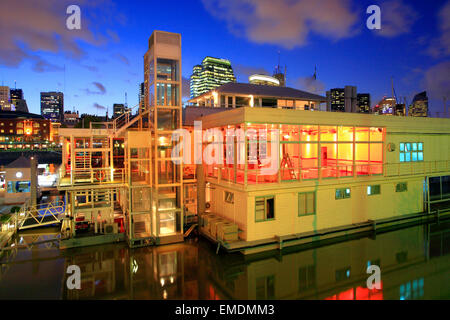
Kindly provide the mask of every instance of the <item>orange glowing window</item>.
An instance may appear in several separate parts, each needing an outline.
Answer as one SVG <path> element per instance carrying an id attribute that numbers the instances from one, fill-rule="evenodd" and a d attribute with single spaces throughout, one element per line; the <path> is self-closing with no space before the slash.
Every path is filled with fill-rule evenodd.
<path id="1" fill-rule="evenodd" d="M 355 146 L 355 159 L 357 163 L 360 162 L 368 162 L 369 160 L 369 144 L 367 143 L 357 143 Z"/>
<path id="2" fill-rule="evenodd" d="M 369 128 L 365 127 L 356 127 L 355 130 L 355 135 L 356 141 L 369 141 Z"/>
<path id="3" fill-rule="evenodd" d="M 299 126 L 293 125 L 282 125 L 281 128 L 281 132 L 280 141 L 284 141 L 297 142 L 299 141 Z"/>
<path id="4" fill-rule="evenodd" d="M 320 140 L 323 141 L 337 141 L 337 128 L 334 126 L 321 126 L 320 129 Z"/>
<path id="5" fill-rule="evenodd" d="M 340 142 L 344 141 L 348 142 L 352 142 L 353 141 L 354 129 L 353 127 L 347 127 L 339 126 L 338 129 L 338 141 Z"/>
<path id="6" fill-rule="evenodd" d="M 318 141 L 318 126 L 308 125 L 303 125 L 301 126 L 300 127 L 300 133 L 301 141 L 304 142 L 314 141 Z"/>
<path id="7" fill-rule="evenodd" d="M 376 128 L 372 127 L 371 129 L 370 127 L 370 141 L 373 142 L 382 142 L 384 137 L 385 129 L 383 128 Z"/>

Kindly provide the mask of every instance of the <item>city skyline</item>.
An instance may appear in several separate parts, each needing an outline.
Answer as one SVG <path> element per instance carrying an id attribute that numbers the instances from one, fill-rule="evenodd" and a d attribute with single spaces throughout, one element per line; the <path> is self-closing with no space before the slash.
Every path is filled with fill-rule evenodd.
<path id="1" fill-rule="evenodd" d="M 169 4 L 137 1 L 131 5 L 123 1 L 106 4 L 100 1 L 93 2 L 79 1 L 82 15 L 82 30 L 67 30 L 65 24 L 68 1 L 47 1 L 39 8 L 34 8 L 31 1 L 22 1 L 0 22 L 1 28 L 7 31 L 0 54 L 0 76 L 3 84 L 22 89 L 31 113 L 39 113 L 40 92 L 59 91 L 64 93 L 66 110 L 76 109 L 83 113 L 106 113 L 106 107 L 111 115 L 113 103 L 124 103 L 125 92 L 128 94 L 128 106 L 139 104 L 139 86 L 143 79 L 143 67 L 142 58 L 151 30 L 156 29 L 182 33 L 183 37 L 183 97 L 185 101 L 189 95 L 189 78 L 193 67 L 207 55 L 230 60 L 238 82 L 248 82 L 248 76 L 253 73 L 272 74 L 275 65 L 287 66 L 287 86 L 309 91 L 315 88 L 321 95 L 331 88 L 355 85 L 360 92 L 371 93 L 372 105 L 386 96 L 390 96 L 392 76 L 397 96 L 406 97 L 409 105 L 417 92 L 428 91 L 431 115 L 436 117 L 436 112 L 443 114 L 443 96 L 448 96 L 450 67 L 448 41 L 448 25 L 450 1 L 436 1 L 432 7 L 417 1 L 381 1 L 382 31 L 367 30 L 366 25 L 368 1 L 331 1 L 323 7 L 323 17 L 317 18 L 318 9 L 313 5 L 303 11 L 299 9 L 304 1 L 284 2 L 271 12 L 270 2 L 249 2 L 249 15 L 255 22 L 254 26 L 247 24 L 239 13 L 245 9 L 238 2 L 210 1 L 205 0 L 180 4 L 179 10 L 173 10 L 170 19 L 155 13 L 164 12 Z M 28 26 L 18 28 L 19 20 L 28 19 Z M 190 18 L 200 23 L 186 24 L 186 16 Z M 143 17 L 151 12 L 149 7 L 155 12 L 150 20 Z M 265 28 L 273 23 L 274 27 L 269 33 Z M 312 77 L 317 64 L 317 81 Z M 134 7 L 148 8 L 134 13 Z M 105 12 L 109 13 L 110 19 L 102 18 Z M 3 1 L 0 6 L 7 6 L 9 1 Z M 44 24 L 44 18 L 54 20 Z M 35 37 L 36 32 L 43 36 Z"/>

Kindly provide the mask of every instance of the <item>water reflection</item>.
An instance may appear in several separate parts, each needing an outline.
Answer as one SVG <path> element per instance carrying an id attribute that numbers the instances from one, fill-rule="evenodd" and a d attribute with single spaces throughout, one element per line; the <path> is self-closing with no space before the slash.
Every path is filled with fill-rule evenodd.
<path id="1" fill-rule="evenodd" d="M 272 252 L 257 256 L 245 256 L 238 254 L 215 254 L 214 248 L 207 242 L 194 239 L 183 244 L 130 250 L 125 245 L 112 245 L 63 251 L 64 266 L 59 273 L 52 276 L 61 280 L 59 296 L 65 299 L 334 299 L 338 300 L 359 299 L 450 299 L 450 222 L 440 224 L 419 226 L 381 234 L 368 238 L 362 238 L 294 252 Z M 80 266 L 82 273 L 82 290 L 66 290 L 64 271 L 72 263 Z M 380 265 L 382 286 L 380 290 L 366 288 L 366 268 L 371 265 Z M 43 273 L 42 262 L 32 260 L 28 262 L 37 273 L 29 272 L 27 277 L 39 279 Z M 4 279 L 15 275 L 16 271 L 13 265 L 0 283 L 0 297 L 4 297 L 1 292 L 9 286 L 18 285 Z"/>

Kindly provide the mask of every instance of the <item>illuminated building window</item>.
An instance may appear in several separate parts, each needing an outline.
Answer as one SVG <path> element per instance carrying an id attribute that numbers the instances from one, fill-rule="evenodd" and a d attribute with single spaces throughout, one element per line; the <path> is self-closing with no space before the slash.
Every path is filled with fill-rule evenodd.
<path id="1" fill-rule="evenodd" d="M 18 129 L 17 131 L 17 135 L 18 133 L 19 135 L 24 133 L 25 132 L 21 129 Z"/>
<path id="2" fill-rule="evenodd" d="M 372 185 L 367 187 L 367 195 L 379 195 L 381 193 L 381 189 L 380 185 Z"/>
<path id="3" fill-rule="evenodd" d="M 401 182 L 403 183 L 398 183 L 396 186 L 396 192 L 406 192 L 407 190 L 407 183 L 405 182 Z"/>
<path id="4" fill-rule="evenodd" d="M 258 222 L 272 220 L 274 220 L 274 207 L 275 201 L 274 196 L 267 196 L 263 197 L 256 197 L 255 202 L 255 221 Z"/>
<path id="5" fill-rule="evenodd" d="M 23 128 L 24 126 L 23 122 L 20 122 L 16 124 L 16 127 L 19 128 Z"/>
<path id="6" fill-rule="evenodd" d="M 31 181 L 8 181 L 7 188 L 7 192 L 10 193 L 23 193 L 30 192 Z"/>
<path id="7" fill-rule="evenodd" d="M 232 204 L 234 204 L 234 193 L 226 191 L 224 193 L 225 198 L 225 202 Z"/>
<path id="8" fill-rule="evenodd" d="M 351 197 L 351 189 L 349 188 L 339 188 L 341 189 L 336 189 L 335 194 L 335 198 L 336 200 L 341 199 L 346 199 Z"/>
<path id="9" fill-rule="evenodd" d="M 305 193 L 299 193 L 298 196 L 298 203 L 299 209 L 298 215 L 301 216 L 310 215 L 314 215 L 316 212 L 316 193 L 314 192 L 309 192 Z"/>
<path id="10" fill-rule="evenodd" d="M 404 142 L 400 143 L 399 152 L 399 161 L 402 162 L 415 162 L 422 161 L 424 160 L 423 149 L 423 143 L 421 142 L 417 142 L 411 143 L 409 142 L 403 143 Z"/>

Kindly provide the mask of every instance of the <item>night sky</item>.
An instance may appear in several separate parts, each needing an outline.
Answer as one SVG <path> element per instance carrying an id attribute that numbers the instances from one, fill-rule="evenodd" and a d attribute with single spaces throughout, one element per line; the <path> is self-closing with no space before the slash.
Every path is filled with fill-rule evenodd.
<path id="1" fill-rule="evenodd" d="M 22 88 L 31 113 L 40 113 L 40 91 L 63 91 L 65 95 L 65 110 L 77 109 L 82 113 L 104 114 L 107 107 L 111 115 L 113 103 L 123 103 L 127 92 L 129 106 L 137 105 L 139 84 L 143 81 L 143 57 L 148 47 L 148 39 L 154 29 L 181 33 L 183 57 L 183 96 L 188 95 L 188 79 L 195 64 L 199 64 L 206 55 L 229 59 L 239 82 L 247 82 L 249 74 L 262 72 L 271 74 L 278 61 L 278 51 L 282 67 L 287 66 L 287 86 L 311 91 L 315 89 L 322 94 L 328 89 L 356 84 L 358 92 L 372 94 L 372 105 L 391 92 L 391 76 L 398 97 L 406 97 L 408 105 L 416 93 L 427 89 L 433 117 L 438 112 L 443 113 L 443 96 L 450 97 L 450 0 L 414 1 L 398 0 L 376 1 L 354 0 L 195 0 L 173 1 L 18 0 L 0 0 L 0 79 L 5 85 Z M 72 3 L 81 7 L 82 30 L 67 30 L 66 25 L 66 9 Z M 366 7 L 374 3 L 381 7 L 381 31 L 366 29 Z M 317 64 L 317 83 L 311 77 Z"/>

